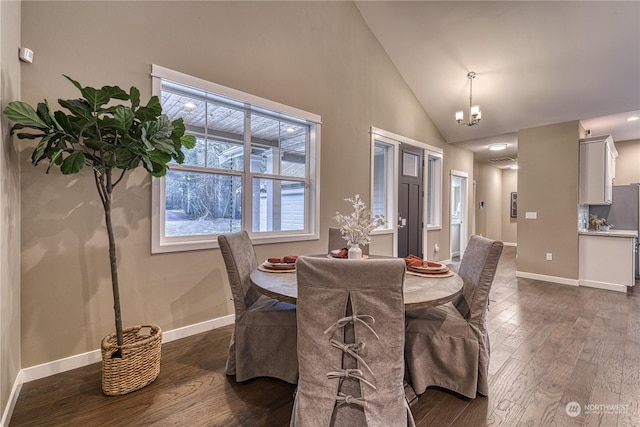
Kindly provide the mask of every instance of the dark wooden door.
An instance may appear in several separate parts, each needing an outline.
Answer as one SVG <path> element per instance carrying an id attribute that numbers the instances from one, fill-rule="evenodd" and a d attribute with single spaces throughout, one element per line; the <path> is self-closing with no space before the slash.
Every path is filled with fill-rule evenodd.
<path id="1" fill-rule="evenodd" d="M 423 197 L 423 150 L 406 144 L 400 144 L 400 155 L 398 203 L 399 209 L 398 238 L 398 257 L 405 257 L 411 254 L 422 257 Z"/>

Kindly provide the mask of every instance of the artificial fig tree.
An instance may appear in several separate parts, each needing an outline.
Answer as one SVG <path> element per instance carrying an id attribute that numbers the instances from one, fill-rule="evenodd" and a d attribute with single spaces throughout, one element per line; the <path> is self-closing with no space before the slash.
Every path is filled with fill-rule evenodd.
<path id="1" fill-rule="evenodd" d="M 17 138 L 39 140 L 30 158 L 34 166 L 44 161 L 48 163 L 46 174 L 54 167 L 59 167 L 62 174 L 74 174 L 80 172 L 85 166 L 90 167 L 93 173 L 97 190 L 103 207 L 108 238 L 117 341 L 119 346 L 123 346 L 123 330 L 120 303 L 115 239 L 111 214 L 114 188 L 121 183 L 127 172 L 142 166 L 152 175 L 158 177 L 164 176 L 171 160 L 181 164 L 185 158 L 182 150 L 195 147 L 195 136 L 185 134 L 185 126 L 181 118 L 173 121 L 163 114 L 161 105 L 157 96 L 152 96 L 146 105 L 140 105 L 140 91 L 132 86 L 128 93 L 117 86 L 104 86 L 100 89 L 82 86 L 76 80 L 64 75 L 81 92 L 81 99 L 58 99 L 58 104 L 69 112 L 57 111 L 52 113 L 46 100 L 38 104 L 35 109 L 27 103 L 19 101 L 10 102 L 4 110 L 6 117 L 14 123 L 11 133 L 27 128 L 31 132 L 17 132 Z M 128 106 L 111 102 L 115 101 L 128 101 Z"/>

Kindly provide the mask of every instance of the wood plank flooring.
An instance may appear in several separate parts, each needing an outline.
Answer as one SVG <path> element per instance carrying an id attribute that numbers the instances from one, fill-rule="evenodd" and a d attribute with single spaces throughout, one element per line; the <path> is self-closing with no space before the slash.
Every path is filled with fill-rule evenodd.
<path id="1" fill-rule="evenodd" d="M 411 409 L 418 426 L 519 426 L 617 426 L 621 427 L 640 426 L 640 288 L 627 294 L 587 288 L 581 288 L 515 278 L 515 248 L 505 247 L 491 293 L 488 326 L 491 336 L 490 396 L 470 400 L 439 389 L 428 389 Z M 160 377 L 144 389 L 125 396 L 107 397 L 100 392 L 100 365 L 96 364 L 24 384 L 9 426 L 288 426 L 292 405 L 294 386 L 278 380 L 265 378 L 239 383 L 223 373 L 232 326 L 164 344 Z M 569 402 L 577 402 L 580 413 L 566 414 Z"/>

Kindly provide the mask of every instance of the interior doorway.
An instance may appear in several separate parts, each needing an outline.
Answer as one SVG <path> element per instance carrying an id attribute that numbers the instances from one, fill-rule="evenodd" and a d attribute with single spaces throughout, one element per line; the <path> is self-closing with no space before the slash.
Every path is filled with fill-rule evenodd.
<path id="1" fill-rule="evenodd" d="M 451 170 L 450 189 L 450 258 L 453 263 L 459 262 L 463 255 L 466 248 L 467 236 L 468 212 L 468 174 L 465 172 L 455 171 Z"/>

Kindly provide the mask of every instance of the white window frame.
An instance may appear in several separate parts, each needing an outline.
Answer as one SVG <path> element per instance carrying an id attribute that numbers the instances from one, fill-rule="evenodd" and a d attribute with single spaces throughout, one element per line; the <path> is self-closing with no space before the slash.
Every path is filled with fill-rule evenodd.
<path id="1" fill-rule="evenodd" d="M 442 150 L 425 149 L 424 155 L 426 160 L 425 166 L 424 183 L 426 194 L 429 194 L 429 187 L 430 185 L 432 190 L 430 194 L 432 198 L 431 202 L 434 206 L 432 222 L 430 223 L 426 220 L 428 217 L 428 210 L 429 202 L 428 197 L 424 197 L 425 222 L 427 230 L 438 230 L 442 228 L 442 213 L 443 209 L 442 204 L 442 191 L 443 169 L 442 165 L 443 161 L 443 155 Z M 435 160 L 435 169 L 433 178 L 431 181 L 428 172 L 428 163 L 430 159 Z"/>
<path id="2" fill-rule="evenodd" d="M 161 96 L 162 81 L 165 80 L 192 87 L 236 101 L 258 113 L 268 112 L 272 115 L 276 111 L 282 119 L 303 121 L 311 127 L 309 146 L 307 156 L 308 178 L 305 184 L 309 190 L 305 208 L 305 228 L 301 231 L 252 232 L 251 222 L 252 202 L 251 186 L 253 178 L 284 179 L 288 177 L 265 175 L 253 172 L 248 164 L 250 145 L 245 144 L 245 166 L 243 171 L 227 171 L 226 174 L 242 176 L 243 182 L 243 205 L 242 228 L 248 232 L 254 244 L 264 244 L 296 241 L 315 240 L 319 239 L 320 197 L 320 146 L 321 116 L 259 97 L 153 64 L 151 74 L 153 95 Z M 151 253 L 160 253 L 218 248 L 217 235 L 175 236 L 168 237 L 164 235 L 165 225 L 165 178 L 152 178 L 152 224 Z M 181 169 L 181 165 L 174 165 L 175 170 Z"/>
<path id="3" fill-rule="evenodd" d="M 397 218 L 397 208 L 398 204 L 397 195 L 397 174 L 399 158 L 397 154 L 399 143 L 398 141 L 371 132 L 371 179 L 370 200 L 374 201 L 375 181 L 375 169 L 374 165 L 375 159 L 375 148 L 379 145 L 388 150 L 385 166 L 386 172 L 385 171 L 386 179 L 385 185 L 386 191 L 385 207 L 383 208 L 386 223 L 372 231 L 372 235 L 381 234 L 389 234 L 394 232 L 396 228 Z"/>
<path id="4" fill-rule="evenodd" d="M 393 253 L 396 254 L 397 246 L 398 179 L 399 167 L 399 144 L 404 143 L 423 149 L 423 158 L 426 160 L 430 158 L 436 161 L 436 169 L 434 178 L 431 182 L 427 173 L 428 168 L 425 162 L 423 177 L 423 187 L 426 192 L 429 185 L 433 185 L 432 199 L 435 214 L 433 224 L 426 224 L 428 203 L 427 197 L 424 197 L 423 220 L 426 225 L 423 229 L 423 253 L 427 253 L 427 231 L 442 229 L 442 188 L 443 152 L 441 148 L 371 126 L 371 200 L 373 200 L 374 170 L 374 150 L 377 142 L 393 146 L 393 159 L 386 164 L 394 169 L 387 176 L 388 191 L 393 195 L 387 198 L 387 203 L 391 205 L 384 210 L 389 213 L 387 228 L 380 227 L 373 231 L 372 235 L 393 233 Z"/>

